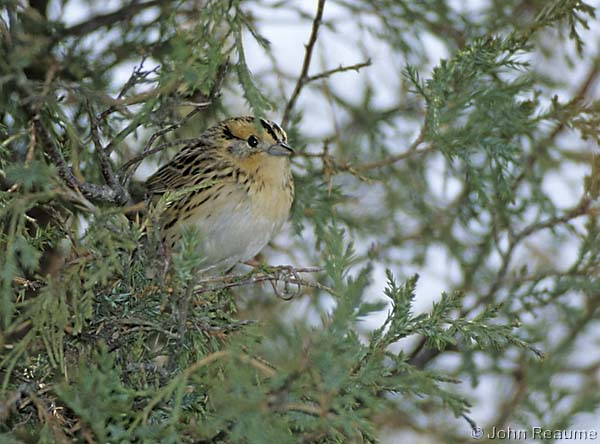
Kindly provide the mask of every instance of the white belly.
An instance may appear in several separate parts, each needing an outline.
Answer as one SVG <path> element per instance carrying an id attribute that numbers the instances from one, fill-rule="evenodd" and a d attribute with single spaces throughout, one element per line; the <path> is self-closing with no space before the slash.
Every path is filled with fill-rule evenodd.
<path id="1" fill-rule="evenodd" d="M 256 205 L 248 196 L 245 191 L 237 189 L 232 192 L 226 200 L 218 199 L 205 206 L 202 212 L 186 220 L 185 225 L 193 225 L 197 228 L 202 239 L 200 244 L 204 258 L 203 271 L 224 271 L 239 262 L 249 260 L 259 253 L 279 230 L 287 218 L 289 211 L 289 206 L 277 214 Z"/>

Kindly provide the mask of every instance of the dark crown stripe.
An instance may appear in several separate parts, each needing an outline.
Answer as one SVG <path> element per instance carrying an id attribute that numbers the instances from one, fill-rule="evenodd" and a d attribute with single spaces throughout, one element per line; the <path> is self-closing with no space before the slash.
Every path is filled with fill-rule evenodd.
<path id="1" fill-rule="evenodd" d="M 277 135 L 275 131 L 269 122 L 263 119 L 261 119 L 261 123 L 263 127 L 271 136 L 275 141 L 280 141 L 281 137 Z"/>
<path id="2" fill-rule="evenodd" d="M 230 129 L 227 125 L 224 125 L 222 133 L 223 133 L 223 137 L 228 140 L 236 139 L 236 138 L 233 134 Z"/>
<path id="3" fill-rule="evenodd" d="M 276 122 L 272 122 L 275 130 L 280 138 L 277 139 L 285 142 L 287 141 L 287 136 L 285 132 Z"/>

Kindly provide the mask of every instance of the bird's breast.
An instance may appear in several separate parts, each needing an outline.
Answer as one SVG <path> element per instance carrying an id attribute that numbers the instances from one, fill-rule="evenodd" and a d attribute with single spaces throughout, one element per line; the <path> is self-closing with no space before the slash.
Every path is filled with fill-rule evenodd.
<path id="1" fill-rule="evenodd" d="M 289 165 L 289 159 L 280 157 L 271 156 L 267 156 L 267 158 L 253 169 L 247 172 L 250 179 L 247 189 L 249 195 L 253 203 L 254 210 L 257 215 L 261 215 L 271 220 L 281 220 L 285 221 L 288 217 L 293 199 L 294 190 L 293 181 Z"/>
<path id="2" fill-rule="evenodd" d="M 185 221 L 186 225 L 192 224 L 197 227 L 203 238 L 201 244 L 207 267 L 227 268 L 240 261 L 246 261 L 257 255 L 279 230 L 288 218 L 293 199 L 293 183 L 289 167 L 284 169 L 266 172 L 261 175 L 260 168 L 257 174 L 239 178 L 238 182 L 228 184 L 220 188 L 217 196 L 208 200 L 200 206 L 194 214 Z"/>

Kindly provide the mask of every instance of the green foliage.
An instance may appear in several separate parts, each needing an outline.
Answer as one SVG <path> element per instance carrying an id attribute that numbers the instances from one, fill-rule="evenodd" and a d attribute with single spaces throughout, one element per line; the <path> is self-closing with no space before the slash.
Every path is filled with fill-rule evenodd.
<path id="1" fill-rule="evenodd" d="M 324 18 L 313 22 L 315 13 L 278 2 L 211 1 L 128 2 L 112 15 L 89 10 L 81 23 L 67 26 L 62 15 L 69 2 L 4 2 L 0 12 L 0 443 L 43 443 L 384 443 L 386 432 L 417 433 L 429 441 L 466 442 L 472 424 L 569 429 L 586 413 L 598 414 L 597 356 L 583 362 L 600 314 L 600 231 L 597 221 L 600 165 L 586 144 L 600 141 L 598 102 L 589 93 L 599 75 L 600 55 L 584 43 L 595 10 L 583 1 L 483 2 L 479 12 L 458 9 L 445 1 L 323 1 Z M 177 196 L 171 195 L 149 207 L 135 201 L 136 172 L 149 171 L 217 119 L 249 112 L 276 120 L 283 110 L 290 141 L 299 153 L 293 161 L 296 189 L 290 234 L 277 238 L 273 247 L 295 267 L 262 266 L 215 276 L 201 275 L 200 232 L 187 229 L 173 252 L 160 243 L 160 212 Z M 312 28 L 302 65 L 310 69 L 300 76 L 281 57 L 282 42 L 264 38 L 288 15 Z M 349 44 L 399 84 L 387 85 L 327 46 L 332 41 Z M 573 201 L 560 203 L 555 181 L 584 169 L 586 175 L 568 191 Z M 486 409 L 478 409 L 490 382 L 508 381 L 506 392 L 498 389 Z M 565 80 L 573 64 L 588 72 L 577 86 Z M 337 76 L 360 75 L 360 89 L 335 83 Z M 426 49 L 433 40 L 448 54 L 442 60 Z M 268 71 L 254 70 L 256 54 L 271 62 Z M 385 62 L 374 56 L 373 42 L 385 49 Z M 575 375 L 582 384 L 563 383 L 562 375 Z M 296 97 L 312 92 L 303 109 Z M 332 110 L 331 122 L 316 122 Z M 497 417 L 482 417 L 482 410 L 497 412 Z M 234 106 L 243 95 L 247 109 Z"/>
<path id="2" fill-rule="evenodd" d="M 126 427 L 126 416 L 122 413 L 133 410 L 134 397 L 135 393 L 122 384 L 120 372 L 115 366 L 114 360 L 107 351 L 106 346 L 99 343 L 99 350 L 91 356 L 93 361 L 91 365 L 82 361 L 78 369 L 79 373 L 75 376 L 74 381 L 57 386 L 55 391 L 59 399 L 89 426 L 99 442 L 119 441 L 127 438 Z"/>

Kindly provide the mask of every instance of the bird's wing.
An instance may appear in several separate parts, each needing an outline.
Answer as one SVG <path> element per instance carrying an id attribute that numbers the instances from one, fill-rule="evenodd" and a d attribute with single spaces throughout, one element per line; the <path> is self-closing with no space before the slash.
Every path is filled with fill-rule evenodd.
<path id="1" fill-rule="evenodd" d="M 187 188 L 199 189 L 210 186 L 209 182 L 217 164 L 219 163 L 219 159 L 214 150 L 207 149 L 204 147 L 195 147 L 191 148 L 184 148 L 168 163 L 164 165 L 146 180 L 146 189 L 149 195 L 159 195 L 169 192 L 173 192 L 182 191 Z"/>

